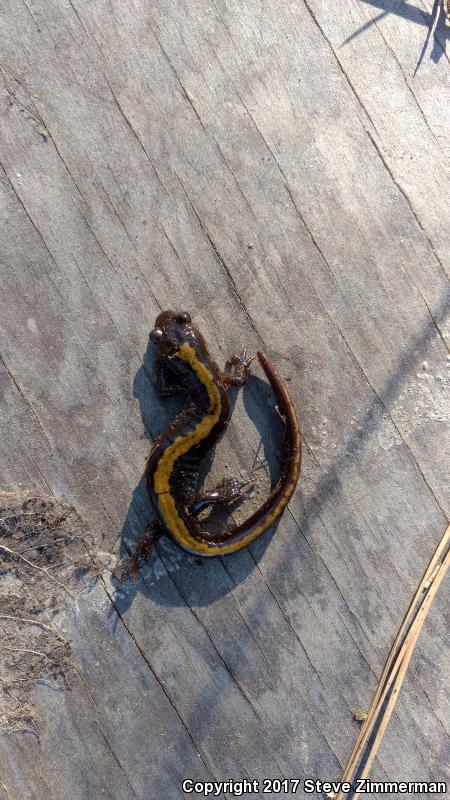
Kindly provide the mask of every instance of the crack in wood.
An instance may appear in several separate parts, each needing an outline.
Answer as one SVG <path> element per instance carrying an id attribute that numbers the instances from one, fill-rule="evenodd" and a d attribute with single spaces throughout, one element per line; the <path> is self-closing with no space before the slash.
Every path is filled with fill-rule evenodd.
<path id="1" fill-rule="evenodd" d="M 107 587 L 104 578 L 101 578 L 104 590 L 117 616 L 131 640 L 134 644 L 162 691 L 167 698 L 174 712 L 181 724 L 191 742 L 193 747 L 197 753 L 208 775 L 214 778 L 201 752 L 197 746 L 189 729 L 175 705 L 168 690 L 161 681 L 153 668 L 144 651 L 131 630 L 126 623 Z"/>

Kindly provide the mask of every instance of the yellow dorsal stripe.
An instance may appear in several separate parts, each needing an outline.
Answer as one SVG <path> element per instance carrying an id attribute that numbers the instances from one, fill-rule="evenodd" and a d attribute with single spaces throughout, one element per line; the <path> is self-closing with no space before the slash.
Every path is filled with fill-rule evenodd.
<path id="1" fill-rule="evenodd" d="M 208 546 L 201 543 L 191 536 L 185 524 L 179 515 L 170 488 L 170 477 L 176 460 L 186 453 L 195 445 L 207 437 L 214 426 L 218 422 L 222 409 L 222 402 L 220 392 L 214 377 L 210 371 L 198 358 L 194 347 L 186 343 L 181 346 L 178 352 L 179 357 L 190 364 L 207 392 L 209 400 L 209 409 L 194 429 L 185 434 L 180 436 L 169 446 L 160 460 L 154 475 L 154 490 L 158 497 L 159 505 L 167 526 L 171 533 L 183 546 L 197 551 L 202 550 L 209 551 Z"/>

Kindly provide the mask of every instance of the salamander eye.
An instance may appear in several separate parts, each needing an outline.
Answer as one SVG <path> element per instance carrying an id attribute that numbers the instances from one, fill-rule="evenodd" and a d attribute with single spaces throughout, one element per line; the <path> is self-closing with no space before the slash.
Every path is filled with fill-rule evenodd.
<path id="1" fill-rule="evenodd" d="M 191 322 L 191 318 L 190 314 L 186 312 L 181 312 L 183 313 L 178 314 L 176 319 L 177 323 L 181 324 L 185 323 L 189 323 Z"/>
<path id="2" fill-rule="evenodd" d="M 157 328 L 155 328 L 150 332 L 149 337 L 151 341 L 156 343 L 160 341 L 162 339 L 163 333 L 161 329 Z"/>

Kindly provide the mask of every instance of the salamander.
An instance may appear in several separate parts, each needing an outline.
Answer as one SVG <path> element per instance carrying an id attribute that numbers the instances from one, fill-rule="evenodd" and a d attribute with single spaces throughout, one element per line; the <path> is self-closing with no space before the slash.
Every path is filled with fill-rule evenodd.
<path id="1" fill-rule="evenodd" d="M 225 479 L 213 491 L 200 495 L 196 492 L 202 461 L 221 438 L 230 418 L 230 404 L 228 394 L 231 386 L 241 386 L 246 383 L 252 361 L 243 350 L 242 355 L 233 355 L 228 362 L 229 371 L 222 371 L 209 354 L 205 340 L 187 312 L 164 311 L 157 318 L 149 339 L 156 345 L 159 368 L 159 390 L 168 393 L 180 390 L 190 398 L 188 403 L 156 440 L 148 458 L 145 470 L 145 479 L 148 495 L 162 529 L 180 546 L 191 553 L 204 557 L 233 553 L 247 546 L 271 526 L 284 510 L 292 495 L 299 477 L 301 460 L 301 437 L 295 409 L 286 387 L 271 361 L 262 352 L 257 352 L 257 357 L 273 389 L 279 411 L 286 424 L 285 447 L 280 478 L 264 503 L 242 523 L 219 534 L 206 531 L 198 517 L 205 507 L 218 503 L 230 503 L 242 497 L 251 481 L 240 482 L 232 478 Z M 138 545 L 134 558 L 134 569 L 140 559 L 145 559 L 151 550 L 156 530 L 150 528 Z"/>

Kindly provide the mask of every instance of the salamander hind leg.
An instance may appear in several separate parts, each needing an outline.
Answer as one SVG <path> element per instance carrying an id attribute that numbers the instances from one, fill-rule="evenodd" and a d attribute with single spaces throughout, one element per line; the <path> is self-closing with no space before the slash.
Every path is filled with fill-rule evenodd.
<path id="1" fill-rule="evenodd" d="M 248 380 L 251 364 L 256 357 L 256 356 L 249 358 L 247 355 L 247 348 L 244 348 L 240 354 L 232 354 L 225 364 L 228 369 L 229 370 L 222 373 L 223 382 L 226 388 L 230 388 L 230 386 L 244 386 Z"/>
<path id="2" fill-rule="evenodd" d="M 216 486 L 215 490 L 200 495 L 194 499 L 189 509 L 192 515 L 197 515 L 208 506 L 218 504 L 222 504 L 226 505 L 243 499 L 254 483 L 253 479 L 249 479 L 245 481 L 240 481 L 235 478 L 225 478 Z"/>
<path id="3" fill-rule="evenodd" d="M 148 559 L 154 548 L 155 543 L 164 532 L 163 528 L 157 520 L 153 520 L 143 532 L 137 542 L 135 550 L 122 564 L 118 564 L 114 570 L 114 576 L 119 583 L 129 578 L 136 580 L 140 568 Z"/>

